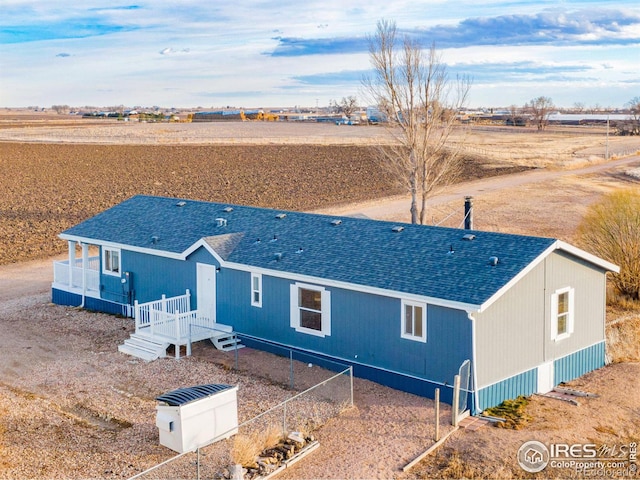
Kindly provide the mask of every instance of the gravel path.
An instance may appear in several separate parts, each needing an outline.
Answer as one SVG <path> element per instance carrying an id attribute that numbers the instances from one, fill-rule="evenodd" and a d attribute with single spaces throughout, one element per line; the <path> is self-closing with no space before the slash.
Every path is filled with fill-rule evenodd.
<path id="1" fill-rule="evenodd" d="M 201 342 L 194 347 L 194 356 L 177 361 L 171 357 L 147 363 L 117 352 L 117 347 L 133 329 L 132 320 L 50 304 L 51 260 L 0 266 L 0 392 L 0 478 L 119 478 L 131 476 L 175 455 L 172 451 L 159 445 L 155 416 L 155 396 L 177 388 L 205 383 L 225 383 L 239 385 L 239 414 L 241 423 L 296 393 L 288 389 L 287 376 L 269 375 L 288 371 L 287 359 L 245 348 L 240 351 L 239 371 L 233 371 L 233 356 L 216 351 L 211 344 Z M 390 478 L 398 475 L 402 467 L 433 443 L 434 402 L 355 378 L 355 405 L 315 432 L 321 446 L 282 478 Z M 202 468 L 213 474 L 229 463 L 229 441 L 220 446 L 208 447 L 203 453 Z M 322 412 L 326 403 L 317 401 L 311 404 L 297 402 L 288 408 L 320 424 L 328 419 Z M 296 375 L 297 388 L 301 389 L 334 374 L 305 364 Z M 175 462 L 183 470 L 164 467 L 146 478 L 168 478 L 177 475 L 195 476 L 192 462 Z M 340 379 L 333 397 L 348 396 L 348 379 Z M 441 412 L 442 432 L 446 431 L 450 415 L 449 408 L 443 404 Z"/>

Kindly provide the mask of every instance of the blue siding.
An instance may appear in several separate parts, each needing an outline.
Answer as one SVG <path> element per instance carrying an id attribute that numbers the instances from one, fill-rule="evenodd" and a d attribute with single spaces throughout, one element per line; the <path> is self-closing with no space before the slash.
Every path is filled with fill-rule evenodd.
<path id="1" fill-rule="evenodd" d="M 313 352 L 313 362 L 323 368 L 333 371 L 340 371 L 353 366 L 353 374 L 357 377 L 367 379 L 398 390 L 434 399 L 436 388 L 440 388 L 440 401 L 451 404 L 453 395 L 453 388 L 452 384 L 442 385 L 423 379 L 409 376 L 396 372 L 387 371 L 373 366 L 350 362 L 345 360 Z M 270 345 L 241 335 L 242 342 L 249 347 L 266 351 L 278 355 L 283 355 L 283 349 L 291 349 L 295 360 L 298 354 L 304 357 L 305 351 L 291 346 L 278 344 Z M 469 394 L 469 406 L 473 396 Z"/>
<path id="2" fill-rule="evenodd" d="M 537 368 L 532 369 L 481 389 L 478 394 L 479 400 L 478 412 L 479 411 L 498 405 L 505 400 L 515 398 L 520 395 L 529 396 L 537 391 Z"/>
<path id="3" fill-rule="evenodd" d="M 123 250 L 121 250 L 122 272 L 131 272 L 133 278 L 132 282 L 134 292 L 130 301 L 126 295 L 119 277 L 101 274 L 101 298 L 122 303 L 133 303 L 134 299 L 142 303 L 159 299 L 164 294 L 168 297 L 183 295 L 188 287 L 195 298 L 196 278 L 196 262 L 188 262 Z"/>
<path id="4" fill-rule="evenodd" d="M 76 307 L 82 304 L 82 300 L 81 295 L 76 294 L 61 290 L 52 288 L 52 303 L 65 306 L 71 306 Z"/>
<path id="5" fill-rule="evenodd" d="M 85 297 L 85 309 L 95 311 L 116 315 L 126 315 L 126 305 L 118 303 L 91 297 Z M 52 302 L 59 305 L 78 307 L 82 304 L 82 297 L 81 295 L 52 288 Z"/>
<path id="6" fill-rule="evenodd" d="M 307 351 L 318 352 L 341 361 L 354 362 L 357 376 L 371 366 L 374 370 L 366 377 L 387 384 L 394 382 L 400 390 L 408 390 L 408 385 L 400 386 L 408 381 L 404 374 L 439 383 L 451 385 L 460 365 L 467 359 L 471 359 L 471 324 L 465 312 L 429 305 L 427 309 L 427 343 L 401 338 L 401 303 L 400 299 L 335 288 L 326 287 L 331 293 L 331 336 L 322 337 L 301 333 L 290 327 L 290 280 L 262 275 L 262 307 L 253 307 L 250 303 L 250 273 L 224 269 L 217 278 L 218 322 L 232 326 L 238 332 L 286 345 L 293 345 Z M 427 394 L 433 390 L 432 386 L 416 388 Z M 388 374 L 389 370 L 397 373 Z"/>
<path id="7" fill-rule="evenodd" d="M 605 364 L 605 343 L 604 341 L 554 361 L 554 383 L 555 385 L 575 379 L 593 370 L 603 367 Z"/>

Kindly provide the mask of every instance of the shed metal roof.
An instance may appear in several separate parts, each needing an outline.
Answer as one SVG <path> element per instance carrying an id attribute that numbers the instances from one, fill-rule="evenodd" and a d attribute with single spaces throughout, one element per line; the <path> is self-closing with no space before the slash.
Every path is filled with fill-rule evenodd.
<path id="1" fill-rule="evenodd" d="M 156 397 L 156 400 L 163 402 L 171 406 L 181 406 L 191 402 L 211 396 L 227 390 L 233 388 L 233 386 L 224 384 L 205 384 L 203 385 L 195 386 L 177 389 L 175 390 Z"/>
<path id="2" fill-rule="evenodd" d="M 468 305 L 482 305 L 525 270 L 534 261 L 559 244 L 555 239 L 538 237 L 410 224 L 403 224 L 397 229 L 398 223 L 359 218 L 333 216 L 233 205 L 231 212 L 228 204 L 148 196 L 135 196 L 63 232 L 62 238 L 105 244 L 158 255 L 184 259 L 199 247 L 205 245 L 214 251 L 223 264 L 238 265 L 362 286 L 438 299 Z M 463 237 L 470 232 L 475 236 L 471 241 Z M 598 265 L 606 270 L 608 263 L 602 261 Z M 575 248 L 569 253 L 581 255 Z"/>

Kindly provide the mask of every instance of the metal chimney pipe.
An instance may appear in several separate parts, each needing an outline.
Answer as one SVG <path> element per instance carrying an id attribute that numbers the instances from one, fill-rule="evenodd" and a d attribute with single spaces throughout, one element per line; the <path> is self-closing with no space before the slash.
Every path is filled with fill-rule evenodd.
<path id="1" fill-rule="evenodd" d="M 464 229 L 469 230 L 473 229 L 473 196 L 465 196 L 464 213 Z"/>

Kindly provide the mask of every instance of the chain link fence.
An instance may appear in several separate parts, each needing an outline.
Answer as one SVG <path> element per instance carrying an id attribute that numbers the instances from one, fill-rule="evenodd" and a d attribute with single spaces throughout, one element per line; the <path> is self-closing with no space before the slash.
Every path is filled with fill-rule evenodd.
<path id="1" fill-rule="evenodd" d="M 227 368 L 233 369 L 270 384 L 276 384 L 292 392 L 292 397 L 240 424 L 235 435 L 208 445 L 203 445 L 195 451 L 179 454 L 133 477 L 147 480 L 173 478 L 189 479 L 212 478 L 232 478 L 235 465 L 241 465 L 247 478 L 267 475 L 290 464 L 318 446 L 314 436 L 315 430 L 353 405 L 353 368 L 325 358 L 239 334 L 243 341 L 261 349 L 239 348 L 234 351 L 219 354 L 211 348 L 194 349 L 193 355 L 219 355 L 219 361 Z"/>

